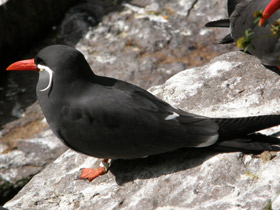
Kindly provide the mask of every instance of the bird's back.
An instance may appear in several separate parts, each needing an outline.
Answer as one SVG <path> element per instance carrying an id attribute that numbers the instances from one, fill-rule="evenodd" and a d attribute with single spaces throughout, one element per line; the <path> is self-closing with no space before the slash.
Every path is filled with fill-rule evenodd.
<path id="1" fill-rule="evenodd" d="M 136 158 L 172 151 L 184 147 L 199 147 L 211 145 L 217 141 L 218 137 L 217 131 L 218 127 L 216 123 L 208 118 L 190 114 L 169 105 L 141 88 L 125 82 L 108 78 L 99 77 L 98 82 L 90 85 L 82 92 L 72 92 L 71 96 L 67 96 L 67 101 L 54 108 L 48 108 L 49 113 L 52 117 L 52 121 L 50 126 L 66 145 L 75 150 L 95 157 L 116 159 L 117 158 L 127 159 Z M 52 122 L 55 122 L 55 126 L 51 126 Z"/>

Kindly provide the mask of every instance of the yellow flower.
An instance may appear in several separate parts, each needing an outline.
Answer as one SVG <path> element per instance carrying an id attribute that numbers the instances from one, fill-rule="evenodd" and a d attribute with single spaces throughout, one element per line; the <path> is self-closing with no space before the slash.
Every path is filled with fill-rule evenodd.
<path id="1" fill-rule="evenodd" d="M 277 19 L 273 25 L 272 24 L 270 29 L 272 33 L 274 36 L 280 36 L 280 19 L 278 19 L 278 21 Z"/>
<path id="2" fill-rule="evenodd" d="M 254 34 L 251 29 L 247 29 L 245 32 L 245 36 L 239 38 L 236 42 L 238 48 L 243 48 L 244 50 L 244 52 L 246 52 L 250 44 L 252 39 L 249 37 Z"/>

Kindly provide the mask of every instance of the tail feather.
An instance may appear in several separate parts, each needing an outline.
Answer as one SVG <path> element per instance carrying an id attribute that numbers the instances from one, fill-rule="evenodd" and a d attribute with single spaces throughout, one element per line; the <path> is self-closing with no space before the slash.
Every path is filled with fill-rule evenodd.
<path id="1" fill-rule="evenodd" d="M 220 136 L 219 139 L 232 139 L 251 134 L 257 131 L 272 127 L 280 124 L 280 115 L 264 115 L 260 116 L 249 117 L 237 118 L 213 118 L 211 119 L 219 125 L 219 131 L 218 131 Z"/>
<path id="2" fill-rule="evenodd" d="M 227 44 L 234 43 L 234 41 L 231 35 L 229 34 L 225 36 L 219 43 L 220 44 Z"/>
<path id="3" fill-rule="evenodd" d="M 229 151 L 256 152 L 265 151 L 265 150 L 274 151 L 280 151 L 280 139 L 272 136 L 268 136 L 260 134 L 256 134 L 255 132 L 258 131 L 275 126 L 280 125 L 280 115 L 264 115 L 248 117 L 234 118 L 207 118 L 192 114 L 186 113 L 182 111 L 177 119 L 181 125 L 188 127 L 188 139 L 186 147 L 208 147 L 212 148 L 216 150 Z"/>
<path id="4" fill-rule="evenodd" d="M 252 153 L 256 152 L 269 151 L 280 151 L 280 139 L 273 137 L 260 134 L 251 134 L 253 135 L 244 136 L 243 138 L 239 138 L 231 140 L 219 141 L 215 144 L 211 146 L 213 149 L 225 152 L 236 152 L 236 151 Z"/>
<path id="5" fill-rule="evenodd" d="M 219 19 L 221 20 L 212 21 L 205 24 L 205 27 L 223 27 L 228 28 L 230 25 L 230 20 L 228 19 Z"/>
<path id="6" fill-rule="evenodd" d="M 205 23 L 205 27 L 222 27 L 229 28 L 230 26 L 230 20 L 228 19 L 221 19 L 219 20 L 214 21 L 210 22 L 209 21 L 206 25 Z M 220 44 L 227 44 L 234 43 L 234 41 L 231 35 L 232 34 L 229 34 L 225 36 L 219 43 Z"/>

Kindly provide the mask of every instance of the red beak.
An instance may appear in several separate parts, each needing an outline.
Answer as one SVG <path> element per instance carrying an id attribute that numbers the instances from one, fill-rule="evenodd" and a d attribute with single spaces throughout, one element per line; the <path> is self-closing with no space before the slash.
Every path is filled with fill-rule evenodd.
<path id="1" fill-rule="evenodd" d="M 36 65 L 34 62 L 34 59 L 27 59 L 29 60 L 24 60 L 18 61 L 14 63 L 9 66 L 8 67 L 6 70 L 9 71 L 13 70 L 18 71 L 38 71 L 40 70 Z"/>
<path id="2" fill-rule="evenodd" d="M 280 8 L 280 0 L 271 0 L 271 1 L 267 6 L 263 12 L 262 17 L 259 23 L 259 26 L 262 26 L 265 21 L 272 15 Z"/>

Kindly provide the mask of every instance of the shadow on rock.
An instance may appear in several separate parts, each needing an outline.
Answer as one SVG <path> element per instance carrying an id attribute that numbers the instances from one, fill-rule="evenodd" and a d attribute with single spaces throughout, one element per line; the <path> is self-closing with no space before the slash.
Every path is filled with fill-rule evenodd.
<path id="1" fill-rule="evenodd" d="M 132 181 L 136 179 L 149 179 L 159 177 L 163 175 L 170 174 L 180 171 L 189 169 L 200 165 L 207 160 L 219 153 L 212 151 L 207 151 L 207 147 L 203 149 L 180 149 L 173 152 L 157 155 L 156 155 L 141 159 L 127 160 L 113 160 L 110 169 L 111 172 L 115 177 L 117 184 L 121 185 Z"/>

